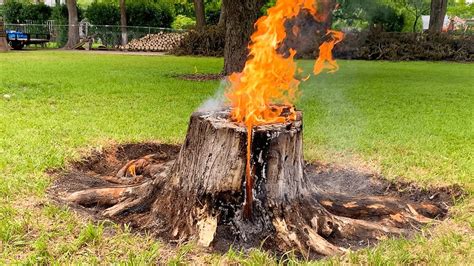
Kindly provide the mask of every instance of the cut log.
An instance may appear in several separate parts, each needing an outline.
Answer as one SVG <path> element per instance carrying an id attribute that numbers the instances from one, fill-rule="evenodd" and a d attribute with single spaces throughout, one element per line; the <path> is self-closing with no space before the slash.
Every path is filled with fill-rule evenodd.
<path id="1" fill-rule="evenodd" d="M 196 112 L 191 116 L 187 136 L 176 160 L 166 161 L 158 155 L 149 155 L 137 160 L 130 160 L 118 173 L 113 182 L 123 184 L 107 188 L 94 188 L 73 193 L 67 197 L 67 201 L 85 206 L 104 206 L 103 215 L 117 220 L 140 213 L 140 228 L 153 228 L 155 234 L 169 240 L 195 240 L 202 245 L 211 246 L 217 234 L 228 233 L 244 242 L 272 241 L 279 251 L 295 250 L 304 255 L 314 254 L 331 255 L 346 251 L 335 239 L 363 239 L 372 241 L 388 235 L 407 235 L 406 226 L 432 221 L 422 213 L 434 218 L 443 211 L 431 204 L 411 205 L 394 198 L 373 197 L 365 198 L 326 193 L 317 188 L 317 184 L 310 184 L 304 173 L 302 130 L 302 115 L 298 111 L 295 121 L 254 127 L 251 147 L 251 174 L 254 181 L 252 187 L 253 199 L 251 203 L 253 211 L 250 219 L 245 219 L 243 213 L 246 195 L 245 183 L 247 132 L 244 126 L 229 120 L 229 109 L 215 112 Z M 139 184 L 125 185 L 133 183 L 127 179 L 142 176 Z"/>

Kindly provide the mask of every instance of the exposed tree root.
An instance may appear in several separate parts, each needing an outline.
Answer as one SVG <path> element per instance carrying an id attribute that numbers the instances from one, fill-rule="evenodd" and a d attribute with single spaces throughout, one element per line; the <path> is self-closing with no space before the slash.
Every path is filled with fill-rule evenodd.
<path id="1" fill-rule="evenodd" d="M 266 213 L 254 219 L 253 224 L 257 224 L 259 219 L 263 220 L 270 219 L 275 233 L 274 238 L 280 250 L 288 250 L 296 248 L 305 256 L 309 256 L 313 253 L 329 256 L 342 253 L 347 249 L 343 247 L 338 246 L 328 240 L 335 237 L 356 241 L 362 239 L 378 240 L 390 236 L 404 236 L 409 235 L 410 231 L 407 225 L 414 223 L 418 225 L 429 223 L 439 215 L 443 215 L 445 211 L 433 204 L 427 203 L 407 203 L 397 198 L 380 196 L 357 197 L 334 193 L 330 194 L 316 190 L 306 192 L 304 197 L 285 204 L 271 202 L 267 203 L 270 211 L 262 209 Z M 201 198 L 202 202 L 197 198 L 193 196 L 184 202 L 180 200 L 179 191 L 172 191 L 167 189 L 172 162 L 165 163 L 148 161 L 153 157 L 149 155 L 137 160 L 130 160 L 116 175 L 123 176 L 134 163 L 141 173 L 145 173 L 144 179 L 148 180 L 140 184 L 124 185 L 80 191 L 70 194 L 65 200 L 69 202 L 85 206 L 101 206 L 105 208 L 102 214 L 106 217 L 118 217 L 124 214 L 139 213 L 146 211 L 155 210 L 152 216 L 156 218 L 165 215 L 173 215 L 168 220 L 168 225 L 163 227 L 161 231 L 173 239 L 188 239 L 193 236 L 202 246 L 209 246 L 213 242 L 219 221 L 224 218 L 215 207 L 211 207 L 214 203 L 205 198 Z M 172 206 L 176 200 L 176 206 L 165 208 L 164 213 L 156 213 L 160 208 L 152 205 Z M 246 230 L 239 221 L 232 224 L 236 229 Z M 152 177 L 150 173 L 152 169 L 162 169 Z M 238 213 L 233 216 L 224 219 L 238 219 Z M 248 232 L 243 234 L 248 238 L 252 237 Z M 122 179 L 119 183 L 127 183 L 127 179 Z M 221 197 L 220 201 L 227 200 Z"/>
<path id="2" fill-rule="evenodd" d="M 276 251 L 296 250 L 301 254 L 310 257 L 315 254 L 327 256 L 343 253 L 355 243 L 363 241 L 372 243 L 380 239 L 392 236 L 406 236 L 421 225 L 429 223 L 447 214 L 445 210 L 430 202 L 417 202 L 393 196 L 358 195 L 326 192 L 320 189 L 305 176 L 303 171 L 301 122 L 297 121 L 275 126 L 269 125 L 256 128 L 253 136 L 252 157 L 253 173 L 255 177 L 253 212 L 251 219 L 244 219 L 242 209 L 245 194 L 244 183 L 246 135 L 245 129 L 228 122 L 224 114 L 208 114 L 196 113 L 191 119 L 187 139 L 176 159 L 161 153 L 152 154 L 128 161 L 115 174 L 103 175 L 103 179 L 114 185 L 109 187 L 91 188 L 71 193 L 63 199 L 67 202 L 88 207 L 99 207 L 102 215 L 120 221 L 134 221 L 134 217 L 138 217 L 136 226 L 149 229 L 155 234 L 171 241 L 194 240 L 205 247 L 217 243 L 225 230 L 227 239 L 254 243 L 269 239 Z"/>

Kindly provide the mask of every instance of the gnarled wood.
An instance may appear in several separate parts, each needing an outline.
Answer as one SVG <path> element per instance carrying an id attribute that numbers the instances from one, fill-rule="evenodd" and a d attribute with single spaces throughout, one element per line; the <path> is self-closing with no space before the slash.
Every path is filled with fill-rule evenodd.
<path id="1" fill-rule="evenodd" d="M 297 121 L 259 126 L 253 129 L 251 162 L 253 181 L 253 212 L 250 220 L 244 219 L 242 209 L 245 197 L 245 177 L 247 133 L 244 126 L 229 121 L 229 109 L 215 112 L 196 112 L 191 116 L 187 136 L 176 159 L 166 161 L 166 156 L 158 154 L 145 156 L 128 162 L 120 169 L 115 177 L 106 177 L 118 185 L 108 188 L 90 189 L 73 193 L 65 199 L 70 202 L 86 206 L 96 205 L 104 207 L 103 215 L 112 218 L 122 219 L 130 215 L 147 213 L 140 221 L 141 228 L 153 228 L 155 234 L 170 240 L 195 240 L 203 246 L 212 245 L 215 236 L 225 231 L 244 242 L 260 242 L 267 238 L 281 251 L 296 250 L 305 255 L 315 254 L 332 255 L 344 252 L 346 248 L 341 242 L 365 240 L 371 242 L 389 235 L 408 235 L 410 226 L 429 222 L 444 211 L 429 203 L 407 203 L 393 197 L 358 197 L 324 192 L 314 184 L 310 184 L 304 172 L 301 113 L 297 113 Z"/>

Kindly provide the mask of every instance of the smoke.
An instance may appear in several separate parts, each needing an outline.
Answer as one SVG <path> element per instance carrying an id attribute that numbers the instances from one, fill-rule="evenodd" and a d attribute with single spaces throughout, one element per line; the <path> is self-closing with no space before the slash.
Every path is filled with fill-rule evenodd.
<path id="1" fill-rule="evenodd" d="M 223 79 L 220 83 L 219 87 L 215 94 L 209 98 L 205 100 L 197 110 L 199 112 L 208 112 L 221 110 L 227 107 L 225 92 L 228 85 L 228 83 L 227 79 Z"/>

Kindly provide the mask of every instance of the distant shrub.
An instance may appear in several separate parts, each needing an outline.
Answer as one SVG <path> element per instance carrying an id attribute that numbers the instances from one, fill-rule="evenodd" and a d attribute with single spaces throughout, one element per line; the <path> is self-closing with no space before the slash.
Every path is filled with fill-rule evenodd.
<path id="1" fill-rule="evenodd" d="M 418 33 L 369 32 L 364 33 L 357 33 L 347 34 L 344 40 L 335 47 L 334 55 L 338 58 L 372 60 L 385 60 L 396 61 L 419 60 L 436 61 L 440 60 L 453 61 L 474 61 L 474 35 L 456 35 L 445 33 L 436 34 Z"/>
<path id="2" fill-rule="evenodd" d="M 127 15 L 128 25 L 139 26 L 162 27 L 170 28 L 174 18 L 173 15 L 173 7 L 168 2 L 164 1 L 157 1 L 156 3 L 148 1 L 140 0 L 136 0 L 127 2 Z"/>
<path id="3" fill-rule="evenodd" d="M 394 8 L 385 5 L 381 5 L 376 11 L 371 13 L 369 19 L 369 24 L 374 27 L 382 31 L 389 32 L 401 32 L 404 27 L 405 23 L 405 18 L 403 14 L 399 14 Z"/>
<path id="4" fill-rule="evenodd" d="M 120 11 L 118 5 L 110 2 L 102 2 L 94 1 L 89 6 L 86 11 L 86 17 L 88 18 L 89 22 L 95 25 L 120 25 Z"/>
<path id="5" fill-rule="evenodd" d="M 135 0 L 126 2 L 127 18 L 127 24 L 130 26 L 164 27 L 171 27 L 171 23 L 173 22 L 173 6 L 168 2 L 164 1 L 152 2 L 154 1 Z M 120 25 L 120 11 L 118 3 L 108 1 L 104 2 L 95 1 L 87 8 L 86 15 L 90 22 L 95 25 Z"/>
<path id="6" fill-rule="evenodd" d="M 3 7 L 4 16 L 6 21 L 12 23 L 25 23 L 31 21 L 37 23 L 41 23 L 47 21 L 51 16 L 52 12 L 52 8 L 42 3 L 37 4 L 27 3 L 16 1 L 7 1 Z"/>
<path id="7" fill-rule="evenodd" d="M 189 17 L 187 17 L 183 15 L 177 15 L 175 19 L 172 24 L 172 28 L 175 29 L 189 29 L 195 26 L 196 23 L 195 20 Z"/>
<path id="8" fill-rule="evenodd" d="M 223 28 L 216 26 L 209 26 L 201 31 L 190 31 L 181 42 L 179 46 L 172 51 L 173 54 L 178 55 L 189 55 L 212 56 L 223 56 L 224 52 L 225 42 L 225 31 Z"/>

